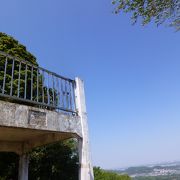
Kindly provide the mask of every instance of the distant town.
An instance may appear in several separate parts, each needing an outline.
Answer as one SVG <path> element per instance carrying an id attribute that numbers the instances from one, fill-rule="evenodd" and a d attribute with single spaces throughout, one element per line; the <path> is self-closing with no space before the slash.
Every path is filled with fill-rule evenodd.
<path id="1" fill-rule="evenodd" d="M 177 162 L 170 162 L 159 164 L 149 165 L 134 167 L 130 167 L 125 169 L 113 170 L 117 173 L 122 174 L 128 174 L 132 179 L 136 180 L 151 179 L 150 177 L 152 177 L 153 180 L 156 179 L 158 180 L 163 179 L 172 180 L 170 179 L 177 180 L 175 179 L 179 180 L 180 178 L 180 163 L 179 161 Z"/>

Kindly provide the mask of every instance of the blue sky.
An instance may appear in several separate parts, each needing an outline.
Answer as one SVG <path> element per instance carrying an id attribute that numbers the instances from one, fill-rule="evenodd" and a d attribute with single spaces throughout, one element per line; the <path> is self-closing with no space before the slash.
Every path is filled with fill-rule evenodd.
<path id="1" fill-rule="evenodd" d="M 139 24 L 132 26 L 128 15 L 124 14 L 116 15 L 112 14 L 113 8 L 110 0 L 80 0 L 76 1 L 58 0 L 12 0 L 1 1 L 1 9 L 0 14 L 1 20 L 0 27 L 0 31 L 4 32 L 13 36 L 26 46 L 37 58 L 40 65 L 48 69 L 65 76 L 73 78 L 77 76 L 81 77 L 85 82 L 86 95 L 89 120 L 90 136 L 93 164 L 105 168 L 113 168 L 176 160 L 180 160 L 180 60 L 180 37 L 179 33 L 175 33 L 173 29 L 162 26 L 158 28 L 153 24 L 143 27 Z"/>

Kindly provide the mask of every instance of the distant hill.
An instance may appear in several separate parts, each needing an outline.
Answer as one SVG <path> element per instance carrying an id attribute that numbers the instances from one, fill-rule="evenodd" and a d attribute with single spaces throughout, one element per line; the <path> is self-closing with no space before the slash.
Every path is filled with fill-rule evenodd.
<path id="1" fill-rule="evenodd" d="M 132 180 L 180 180 L 180 175 L 167 175 L 163 176 L 147 176 L 141 177 L 143 176 L 137 177 L 132 178 Z"/>
<path id="2" fill-rule="evenodd" d="M 180 180 L 180 162 L 167 162 L 169 163 L 164 163 L 160 164 L 150 165 L 134 167 L 130 167 L 123 170 L 114 170 L 114 172 L 121 174 L 127 174 L 135 180 Z"/>

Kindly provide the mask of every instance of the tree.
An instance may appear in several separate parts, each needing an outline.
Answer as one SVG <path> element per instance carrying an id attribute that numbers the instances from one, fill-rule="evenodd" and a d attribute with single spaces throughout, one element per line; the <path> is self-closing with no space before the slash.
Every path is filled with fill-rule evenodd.
<path id="1" fill-rule="evenodd" d="M 4 152 L 5 153 L 0 153 L 0 180 L 15 180 L 17 179 L 18 169 L 18 163 L 19 159 L 18 155 L 14 153 L 10 153 Z"/>
<path id="2" fill-rule="evenodd" d="M 8 53 L 8 54 L 18 58 L 23 59 L 30 62 L 31 63 L 35 65 L 39 65 L 38 64 L 34 55 L 33 55 L 29 52 L 27 51 L 26 47 L 18 42 L 17 40 L 10 36 L 2 32 L 0 32 L 0 51 L 2 51 Z"/>
<path id="3" fill-rule="evenodd" d="M 165 22 L 166 22 L 177 29 L 178 30 L 180 30 L 180 1 L 178 0 L 113 0 L 113 2 L 112 2 L 115 6 L 115 13 L 119 13 L 121 11 L 126 12 L 124 13 L 130 12 L 132 13 L 132 17 L 133 23 L 136 23 L 139 17 L 140 18 L 142 19 L 142 24 L 144 25 L 148 23 L 153 20 L 154 20 L 157 25 L 159 25 Z"/>
<path id="4" fill-rule="evenodd" d="M 103 170 L 99 167 L 94 167 L 94 174 L 95 180 L 131 180 L 131 178 L 127 175 L 120 175 L 116 173 L 108 171 Z"/>
<path id="5" fill-rule="evenodd" d="M 7 67 L 5 68 L 6 56 L 0 54 L 0 93 L 7 95 L 15 96 L 19 98 L 41 102 L 41 103 L 45 103 L 51 105 L 57 104 L 58 103 L 57 92 L 55 88 L 49 87 L 48 87 L 44 84 L 43 83 L 43 79 L 42 72 L 40 72 L 38 68 L 38 64 L 36 60 L 36 57 L 29 52 L 27 50 L 25 46 L 21 44 L 16 40 L 12 37 L 4 33 L 0 32 L 0 51 L 12 56 L 12 58 L 7 58 Z M 3 91 L 3 84 L 4 78 L 5 70 L 6 69 L 5 83 L 4 92 Z M 13 76 L 13 80 L 12 85 L 11 87 L 12 74 L 12 70 L 14 71 Z M 14 57 L 18 59 L 18 61 L 14 61 L 14 65 L 13 62 Z M 31 64 L 21 63 L 23 59 L 25 63 L 26 62 L 28 62 Z M 33 84 L 31 87 L 31 81 L 33 78 Z M 54 108 L 45 107 L 52 110 Z M 34 65 L 33 69 L 32 70 L 32 65 Z M 10 92 L 12 88 L 12 92 L 10 94 Z M 18 96 L 18 92 L 19 90 L 19 94 Z M 26 83 L 25 81 L 26 78 Z M 37 81 L 38 78 L 38 83 Z M 21 103 L 20 99 L 19 100 Z"/>
<path id="6" fill-rule="evenodd" d="M 4 52 L 12 56 L 31 63 L 32 64 L 38 66 L 38 64 L 35 57 L 31 53 L 27 51 L 26 47 L 21 44 L 16 40 L 12 37 L 4 33 L 0 32 L 0 51 Z M 21 65 L 15 61 L 14 60 L 13 86 L 12 84 L 13 90 L 12 95 L 13 95 L 17 96 L 18 92 L 18 87 L 19 69 L 20 67 L 20 73 L 21 75 L 20 80 L 19 97 L 24 98 L 25 86 L 25 78 L 26 66 L 23 62 Z M 13 59 L 8 59 L 7 63 L 6 74 L 6 81 L 5 85 L 4 94 L 5 94 L 9 95 L 10 93 L 13 64 Z M 0 93 L 2 93 L 3 79 L 4 79 L 5 65 L 6 57 L 2 55 L 0 55 Z M 31 91 L 31 70 L 29 66 L 27 66 L 27 85 L 26 89 L 27 93 L 25 98 L 30 99 Z M 34 74 L 34 82 L 37 83 L 36 82 L 37 71 L 32 73 Z M 34 92 L 34 99 L 36 96 L 36 84 L 35 85 L 33 90 Z"/>
<path id="7" fill-rule="evenodd" d="M 30 163 L 29 172 L 30 176 L 29 179 L 32 180 L 60 180 L 58 179 L 65 180 L 78 180 L 78 156 L 77 151 L 76 144 L 74 140 L 68 140 L 68 141 L 51 144 L 43 147 L 37 148 L 33 151 L 31 152 L 30 157 Z"/>

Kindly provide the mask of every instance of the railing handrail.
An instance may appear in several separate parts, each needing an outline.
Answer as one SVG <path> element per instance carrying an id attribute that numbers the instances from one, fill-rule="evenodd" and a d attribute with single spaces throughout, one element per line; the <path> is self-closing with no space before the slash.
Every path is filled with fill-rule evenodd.
<path id="1" fill-rule="evenodd" d="M 32 67 L 40 69 L 46 71 L 51 74 L 63 79 L 69 81 L 73 82 L 74 80 L 71 79 L 58 74 L 49 70 L 47 70 L 47 69 L 37 65 L 35 65 L 32 63 L 26 60 L 24 60 L 20 58 L 13 56 L 5 52 L 1 51 L 0 50 L 0 54 L 10 58 L 13 59 L 15 59 L 26 64 L 31 66 Z"/>
<path id="2" fill-rule="evenodd" d="M 5 52 L 0 51 L 0 55 L 4 56 L 2 59 L 4 58 L 3 67 L 1 67 L 1 72 L 3 78 L 0 82 L 0 86 L 4 87 L 0 89 L 0 96 L 3 97 L 19 101 L 33 104 L 69 112 L 76 113 L 75 97 L 74 93 L 75 81 L 69 78 L 64 77 L 30 62 L 17 57 L 15 57 Z M 7 62 L 9 65 L 9 60 L 12 66 L 7 66 Z M 14 65 L 16 62 L 16 72 L 15 74 L 15 69 Z M 8 73 L 5 72 L 8 68 Z M 11 84 L 9 87 L 8 83 Z M 22 73 L 24 70 L 24 74 Z M 25 92 L 28 91 L 28 93 Z M 17 83 L 18 80 L 18 85 Z"/>

